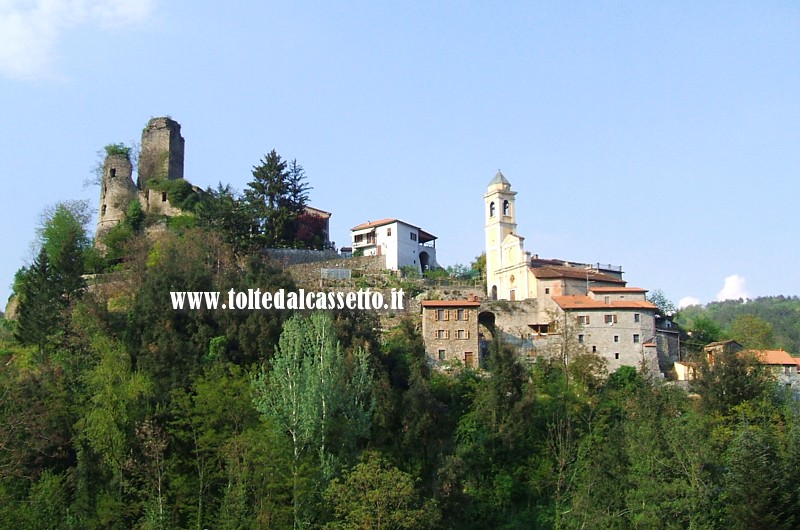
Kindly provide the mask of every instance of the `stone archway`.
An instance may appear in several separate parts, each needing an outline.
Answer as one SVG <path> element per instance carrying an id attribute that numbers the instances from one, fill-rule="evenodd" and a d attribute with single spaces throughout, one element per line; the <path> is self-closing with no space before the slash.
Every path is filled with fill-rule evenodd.
<path id="1" fill-rule="evenodd" d="M 430 256 L 427 251 L 423 251 L 419 253 L 420 266 L 422 274 L 423 273 L 428 270 L 429 270 L 430 266 Z"/>

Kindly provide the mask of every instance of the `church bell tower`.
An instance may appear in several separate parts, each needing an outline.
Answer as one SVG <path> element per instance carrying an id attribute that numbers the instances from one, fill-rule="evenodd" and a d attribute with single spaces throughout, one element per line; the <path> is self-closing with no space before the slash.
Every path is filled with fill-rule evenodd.
<path id="1" fill-rule="evenodd" d="M 487 295 L 492 299 L 498 299 L 498 290 L 503 291 L 503 286 L 497 284 L 503 280 L 498 273 L 505 268 L 516 264 L 504 263 L 502 243 L 508 235 L 516 232 L 515 191 L 512 191 L 510 183 L 499 170 L 488 185 L 487 192 L 484 196 L 485 208 L 486 264 L 487 286 Z"/>

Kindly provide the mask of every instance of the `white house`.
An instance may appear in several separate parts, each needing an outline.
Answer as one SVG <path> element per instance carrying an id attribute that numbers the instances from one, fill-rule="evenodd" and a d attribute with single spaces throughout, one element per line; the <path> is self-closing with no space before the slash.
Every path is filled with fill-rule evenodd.
<path id="1" fill-rule="evenodd" d="M 361 252 L 367 256 L 385 256 L 385 265 L 387 269 L 398 270 L 405 266 L 415 267 L 421 272 L 437 267 L 435 242 L 436 237 L 416 226 L 397 219 L 386 218 L 381 220 L 363 223 L 350 229 L 353 253 Z"/>

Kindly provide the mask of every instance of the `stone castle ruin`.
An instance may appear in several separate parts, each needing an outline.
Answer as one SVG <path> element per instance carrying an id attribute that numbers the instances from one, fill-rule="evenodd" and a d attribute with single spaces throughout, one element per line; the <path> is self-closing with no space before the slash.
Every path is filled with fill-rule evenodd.
<path id="1" fill-rule="evenodd" d="M 184 171 L 184 140 L 180 132 L 180 124 L 168 117 L 158 117 L 150 120 L 142 132 L 141 147 L 138 163 L 138 178 L 135 184 L 132 177 L 133 166 L 129 157 L 123 154 L 111 154 L 106 157 L 102 170 L 99 214 L 95 237 L 95 242 L 101 242 L 109 230 L 124 220 L 131 201 L 138 200 L 146 213 L 169 216 L 181 215 L 181 210 L 170 203 L 168 192 L 149 188 L 148 182 L 153 178 L 167 181 L 183 179 Z"/>

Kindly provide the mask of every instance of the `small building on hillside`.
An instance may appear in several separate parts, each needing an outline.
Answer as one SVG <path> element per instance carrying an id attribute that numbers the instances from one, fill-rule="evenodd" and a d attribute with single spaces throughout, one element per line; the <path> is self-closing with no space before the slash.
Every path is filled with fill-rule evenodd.
<path id="1" fill-rule="evenodd" d="M 743 353 L 752 353 L 760 363 L 768 368 L 779 384 L 796 390 L 800 389 L 800 377 L 798 374 L 798 365 L 800 365 L 800 358 L 794 357 L 783 350 L 744 350 Z"/>
<path id="2" fill-rule="evenodd" d="M 438 363 L 454 360 L 462 361 L 466 366 L 475 368 L 479 366 L 480 339 L 478 329 L 478 314 L 480 306 L 480 302 L 476 300 L 427 300 L 422 302 L 422 333 L 428 358 Z"/>
<path id="3" fill-rule="evenodd" d="M 679 361 L 674 363 L 674 369 L 677 381 L 694 381 L 699 375 L 700 367 L 700 363 L 688 361 Z"/>
<path id="4" fill-rule="evenodd" d="M 718 341 L 707 344 L 703 349 L 709 364 L 713 365 L 716 357 L 727 354 L 731 354 L 740 352 L 744 349 L 741 344 L 734 340 L 725 340 L 723 341 Z"/>
<path id="5" fill-rule="evenodd" d="M 407 266 L 416 268 L 419 272 L 423 273 L 427 270 L 437 268 L 435 241 L 436 237 L 416 226 L 394 218 L 389 218 L 363 223 L 351 228 L 351 245 L 354 254 L 361 253 L 366 256 L 385 256 L 385 268 L 392 270 L 398 270 Z"/>

